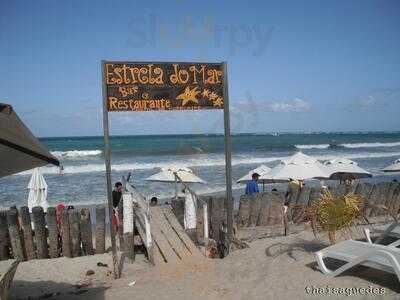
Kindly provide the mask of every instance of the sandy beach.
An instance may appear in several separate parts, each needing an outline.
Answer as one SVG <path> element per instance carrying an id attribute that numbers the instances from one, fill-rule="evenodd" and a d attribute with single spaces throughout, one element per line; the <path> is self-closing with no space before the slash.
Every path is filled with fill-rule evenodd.
<path id="1" fill-rule="evenodd" d="M 143 256 L 139 254 L 134 264 L 124 263 L 122 278 L 117 280 L 112 279 L 111 268 L 97 266 L 98 261 L 111 266 L 111 255 L 107 254 L 81 257 L 70 259 L 64 257 L 50 260 L 35 260 L 21 263 L 15 276 L 11 299 L 162 299 L 291 299 L 295 297 L 299 299 L 317 299 L 323 297 L 345 298 L 356 293 L 356 289 L 363 288 L 371 292 L 363 297 L 384 297 L 393 298 L 400 290 L 396 276 L 364 267 L 357 267 L 340 276 L 332 278 L 322 274 L 317 268 L 313 253 L 327 246 L 326 236 L 322 235 L 316 239 L 309 230 L 303 231 L 286 236 L 263 238 L 269 228 L 259 227 L 242 229 L 237 236 L 248 241 L 249 248 L 234 251 L 224 259 L 208 259 L 204 265 L 194 261 L 183 264 L 166 264 L 158 266 L 150 266 Z M 360 227 L 353 232 L 353 238 L 362 237 Z M 332 294 L 332 288 L 338 288 L 336 294 Z"/>

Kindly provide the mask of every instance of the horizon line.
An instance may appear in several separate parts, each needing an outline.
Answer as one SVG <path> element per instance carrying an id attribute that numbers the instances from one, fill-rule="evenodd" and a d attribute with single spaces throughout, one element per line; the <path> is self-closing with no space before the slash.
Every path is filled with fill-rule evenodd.
<path id="1" fill-rule="evenodd" d="M 378 133 L 393 134 L 400 133 L 400 131 L 396 131 L 374 130 L 366 130 L 364 131 L 351 130 L 347 131 L 281 131 L 259 132 L 235 132 L 231 133 L 231 136 L 244 135 L 270 135 L 293 134 L 380 134 Z M 158 136 L 202 136 L 207 135 L 224 136 L 224 132 L 217 132 L 215 133 L 178 133 L 156 134 L 110 134 L 110 137 L 131 137 Z M 39 139 L 64 138 L 94 138 L 103 137 L 103 135 L 80 135 L 72 136 L 46 136 L 36 137 Z"/>

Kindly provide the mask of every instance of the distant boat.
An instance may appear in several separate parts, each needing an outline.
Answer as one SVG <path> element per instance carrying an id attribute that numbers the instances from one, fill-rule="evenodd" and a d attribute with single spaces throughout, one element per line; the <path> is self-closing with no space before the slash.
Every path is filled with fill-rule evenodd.
<path id="1" fill-rule="evenodd" d="M 275 132 L 270 134 L 273 136 L 277 136 L 281 135 L 277 132 Z"/>

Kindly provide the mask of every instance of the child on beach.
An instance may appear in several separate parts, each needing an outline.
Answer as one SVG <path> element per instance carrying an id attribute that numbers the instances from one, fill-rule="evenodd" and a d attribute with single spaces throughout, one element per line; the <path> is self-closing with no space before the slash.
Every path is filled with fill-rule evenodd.
<path id="1" fill-rule="evenodd" d="M 113 199 L 113 211 L 112 222 L 114 226 L 116 231 L 117 231 L 119 226 L 118 209 L 119 204 L 122 197 L 122 193 L 123 187 L 122 183 L 118 181 L 118 182 L 115 183 L 114 189 L 112 193 Z"/>

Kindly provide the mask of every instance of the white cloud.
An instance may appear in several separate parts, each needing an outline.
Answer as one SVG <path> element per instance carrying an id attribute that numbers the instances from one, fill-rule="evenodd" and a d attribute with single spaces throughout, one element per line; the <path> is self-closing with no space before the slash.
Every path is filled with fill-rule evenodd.
<path id="1" fill-rule="evenodd" d="M 360 108 L 365 108 L 382 107 L 387 106 L 387 103 L 381 100 L 379 100 L 375 97 L 371 95 L 370 95 L 367 97 L 362 99 L 357 102 L 356 101 L 356 106 L 358 106 Z"/>
<path id="2" fill-rule="evenodd" d="M 399 102 L 400 96 L 400 89 L 376 89 L 369 92 L 367 96 L 362 98 L 354 103 L 357 108 L 364 109 L 371 109 L 376 108 L 374 109 L 383 108 L 392 105 Z"/>
<path id="3" fill-rule="evenodd" d="M 266 109 L 271 111 L 274 112 L 307 112 L 311 110 L 311 106 L 309 102 L 303 100 L 298 98 L 295 99 L 290 101 L 276 101 L 269 103 L 266 105 Z"/>

